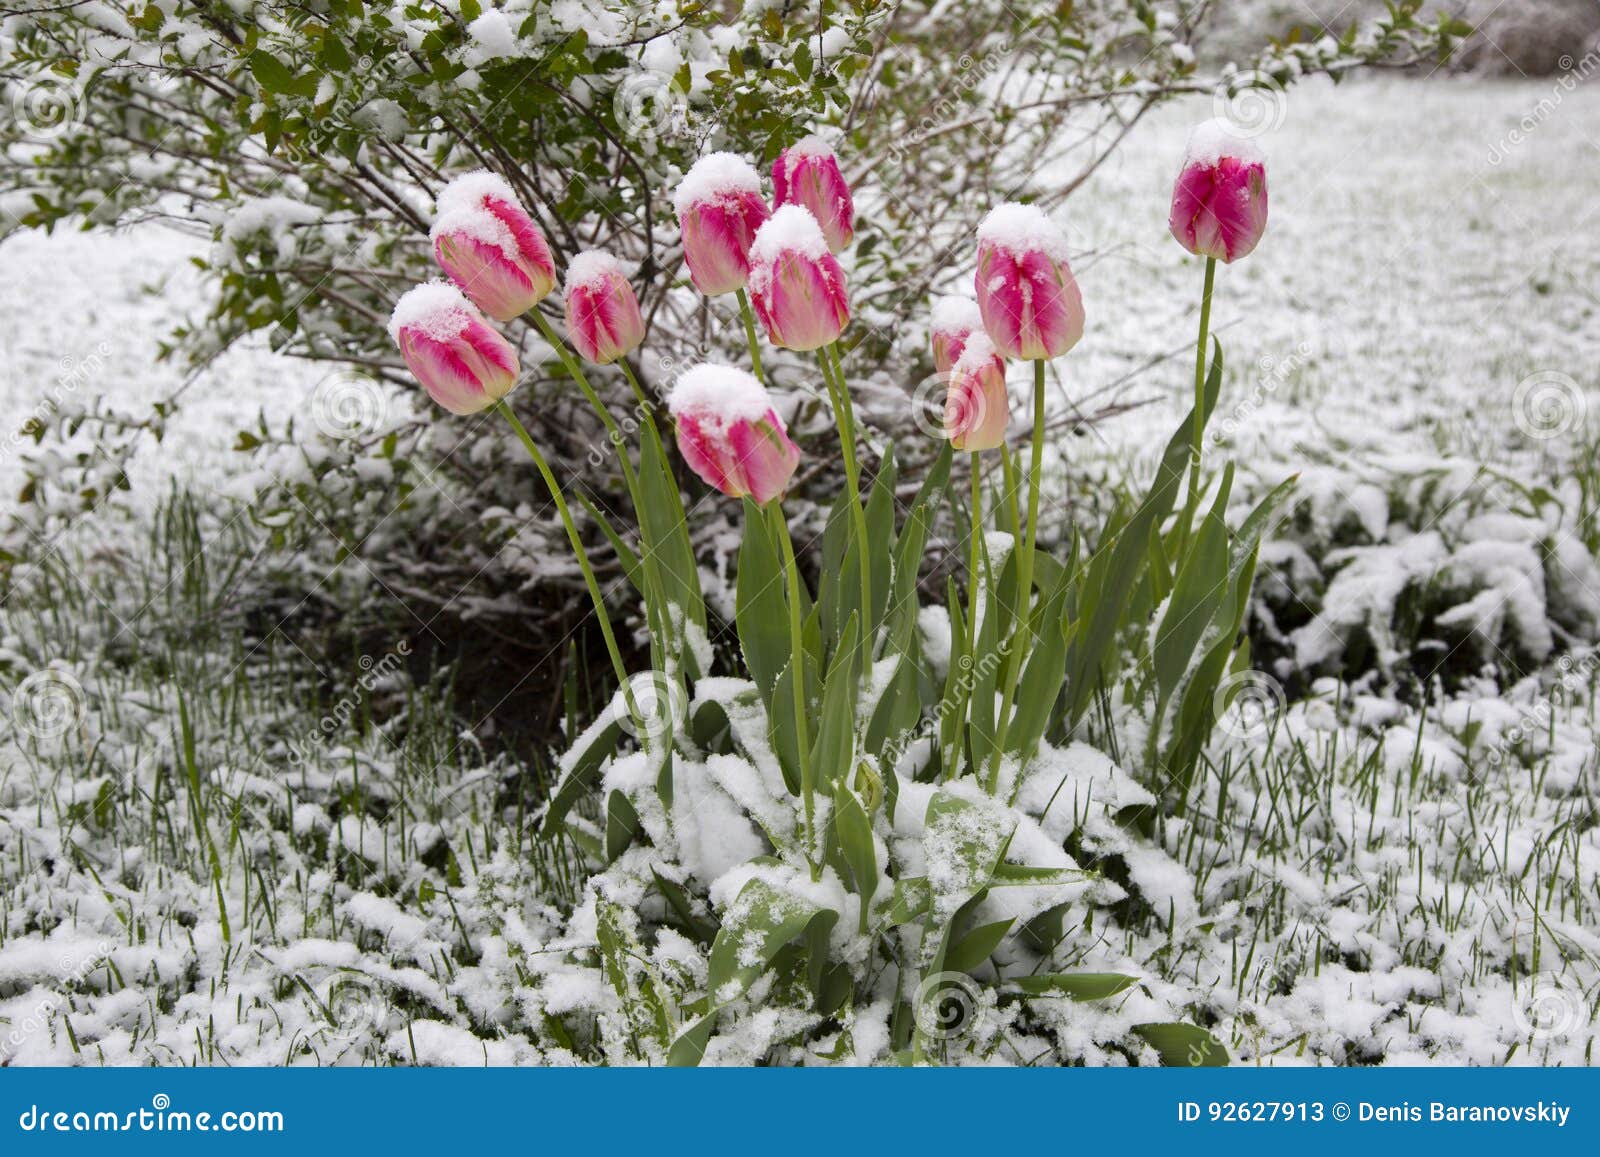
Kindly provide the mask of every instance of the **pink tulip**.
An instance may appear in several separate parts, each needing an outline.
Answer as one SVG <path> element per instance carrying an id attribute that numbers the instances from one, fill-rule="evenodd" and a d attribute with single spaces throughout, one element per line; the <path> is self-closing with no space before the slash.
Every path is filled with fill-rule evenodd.
<path id="1" fill-rule="evenodd" d="M 573 259 L 567 271 L 565 290 L 565 314 L 569 338 L 583 357 L 598 364 L 608 364 L 636 348 L 644 337 L 644 326 L 636 296 L 620 262 L 610 255 L 599 251 L 585 251 Z"/>
<path id="2" fill-rule="evenodd" d="M 750 291 L 754 308 L 774 345 L 798 351 L 814 350 L 836 340 L 849 320 L 849 306 L 843 271 L 829 249 L 817 221 L 808 210 L 796 204 L 780 206 L 757 233 L 750 251 Z"/>
<path id="3" fill-rule="evenodd" d="M 397 303 L 387 327 L 409 368 L 436 402 L 453 413 L 464 415 L 482 411 L 512 391 L 518 381 L 519 365 L 515 349 L 473 306 L 457 288 L 439 279 L 410 289 Z"/>
<path id="4" fill-rule="evenodd" d="M 998 355 L 991 339 L 981 331 L 969 335 L 962 353 L 950 371 L 943 416 L 945 432 L 955 450 L 978 451 L 996 448 L 1003 443 L 1009 419 L 1009 397 L 1007 389 L 1005 363 Z"/>
<path id="5" fill-rule="evenodd" d="M 984 328 L 1001 355 L 1028 360 L 1048 359 L 1065 353 L 1082 338 L 1085 320 L 1082 297 L 1068 262 L 1066 238 L 1058 226 L 1036 206 L 1008 203 L 993 208 L 979 227 L 978 265 L 975 288 Z"/>
<path id="6" fill-rule="evenodd" d="M 745 160 L 729 152 L 704 155 L 686 174 L 675 193 L 674 202 L 681 228 L 685 259 L 694 285 L 704 294 L 711 297 L 744 288 L 749 274 L 749 252 L 754 236 L 769 215 L 758 174 Z"/>
<path id="7" fill-rule="evenodd" d="M 437 261 L 453 281 L 485 312 L 497 320 L 510 320 L 528 311 L 552 291 L 555 284 L 555 263 L 543 234 L 521 206 L 506 181 L 486 170 L 457 177 L 438 196 L 438 215 L 430 233 Z"/>
<path id="8" fill-rule="evenodd" d="M 799 450 L 787 435 L 785 424 L 773 408 L 767 390 L 749 373 L 729 366 L 704 363 L 685 372 L 676 383 L 667 401 L 675 421 L 679 448 L 686 462 L 702 480 L 730 497 L 750 497 L 760 506 L 783 495 L 799 462 Z"/>
<path id="9" fill-rule="evenodd" d="M 948 374 L 960 357 L 965 343 L 972 334 L 982 330 L 982 316 L 976 302 L 970 298 L 958 296 L 944 296 L 935 302 L 931 317 L 930 334 L 932 351 L 936 368 L 939 373 Z"/>
<path id="10" fill-rule="evenodd" d="M 1181 170 L 1174 187 L 1169 226 L 1172 235 L 1192 253 L 1230 263 L 1253 252 L 1267 224 L 1268 199 L 1264 156 L 1253 141 L 1240 135 L 1226 120 L 1214 119 L 1198 125 L 1191 134 Z"/>
<path id="11" fill-rule="evenodd" d="M 830 250 L 838 254 L 853 242 L 853 205 L 850 190 L 843 177 L 833 150 L 818 136 L 808 136 L 781 153 L 773 165 L 774 198 L 776 206 L 795 203 L 809 210 L 819 223 Z"/>

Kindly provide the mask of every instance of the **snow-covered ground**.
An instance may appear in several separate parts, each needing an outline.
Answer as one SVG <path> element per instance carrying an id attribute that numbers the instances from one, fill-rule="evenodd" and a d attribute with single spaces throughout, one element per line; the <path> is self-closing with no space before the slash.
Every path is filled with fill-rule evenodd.
<path id="1" fill-rule="evenodd" d="M 1085 848 L 1122 864 L 1121 897 L 1102 889 L 1076 967 L 1140 975 L 1141 985 L 1105 1005 L 1062 1002 L 1048 1012 L 1060 1059 L 1123 1064 L 1133 1023 L 1201 1019 L 1239 1058 L 1270 1063 L 1589 1063 L 1600 987 L 1600 832 L 1592 639 L 1600 622 L 1600 583 L 1583 532 L 1584 421 L 1600 367 L 1600 92 L 1544 84 L 1385 83 L 1295 88 L 1270 135 L 1272 224 L 1256 255 L 1221 272 L 1215 318 L 1231 367 L 1214 427 L 1252 488 L 1297 471 L 1308 503 L 1265 552 L 1267 674 L 1226 720 L 1214 753 L 1222 768 L 1187 817 L 1149 839 L 1112 820 L 1141 790 L 1082 748 L 1051 756 L 1087 812 Z M 607 1000 L 597 969 L 569 967 L 549 947 L 565 930 L 553 904 L 578 898 L 555 850 L 533 844 L 497 805 L 507 765 L 487 759 L 417 692 L 408 724 L 352 741 L 307 710 L 309 678 L 229 649 L 185 651 L 215 593 L 124 567 L 94 569 L 92 552 L 64 561 L 62 613 L 0 610 L 0 669 L 28 671 L 56 662 L 70 729 L 44 738 L 14 730 L 0 740 L 0 1063 L 571 1062 L 550 1018 Z M 1090 318 L 1084 343 L 1061 363 L 1065 396 L 1082 403 L 1104 387 L 1153 403 L 1067 444 L 1066 455 L 1085 471 L 1143 459 L 1186 404 L 1199 270 L 1165 234 L 1166 199 L 1188 122 L 1212 112 L 1207 102 L 1154 116 L 1071 203 L 1066 217 Z M 0 247 L 0 412 L 14 429 L 63 381 L 132 410 L 181 386 L 181 373 L 151 361 L 161 334 L 197 301 L 190 242 L 146 227 L 125 235 L 16 236 Z M 290 413 L 321 374 L 249 347 L 199 376 L 136 495 L 166 472 L 213 487 L 237 458 L 228 447 L 258 409 Z M 1440 588 L 1434 622 L 1457 627 L 1469 662 L 1425 699 L 1396 699 L 1391 676 L 1409 661 L 1408 600 Z M 175 629 L 134 641 L 120 623 L 153 597 L 166 601 Z M 379 694 L 403 684 L 388 655 L 363 664 Z M 188 698 L 194 781 L 177 720 L 179 691 L 222 689 Z M 171 670 L 155 674 L 127 654 L 171 647 Z M 18 448 L 6 447 L 0 490 L 15 491 Z M 1355 672 L 1353 684 L 1318 677 L 1333 668 Z"/>

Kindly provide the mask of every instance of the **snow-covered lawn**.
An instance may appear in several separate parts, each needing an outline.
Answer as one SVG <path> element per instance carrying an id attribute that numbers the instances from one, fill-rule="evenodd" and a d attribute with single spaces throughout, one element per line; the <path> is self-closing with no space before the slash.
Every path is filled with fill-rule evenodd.
<path id="1" fill-rule="evenodd" d="M 1304 500 L 1263 551 L 1257 666 L 1212 746 L 1213 767 L 1187 816 L 1148 826 L 1128 821 L 1148 796 L 1111 753 L 1076 745 L 1050 755 L 1059 818 L 1106 870 L 1075 911 L 1077 967 L 1142 978 L 1109 1002 L 1040 1004 L 1059 1060 L 1120 1064 L 1154 1057 L 1129 1042 L 1132 1024 L 1198 1019 L 1241 1060 L 1268 1063 L 1590 1063 L 1600 997 L 1600 806 L 1593 642 L 1600 634 L 1593 444 L 1583 419 L 1600 383 L 1600 93 L 1578 88 L 1540 116 L 1550 84 L 1387 83 L 1293 89 L 1270 148 L 1273 223 L 1252 260 L 1223 270 L 1217 318 L 1230 367 L 1216 420 L 1251 493 L 1298 471 Z M 332 686 L 286 643 L 250 649 L 216 622 L 256 531 L 171 513 L 71 536 L 0 609 L 0 694 L 57 708 L 66 726 L 11 726 L 0 740 L 0 1063 L 572 1063 L 555 1018 L 608 1005 L 601 973 L 554 950 L 579 891 L 569 847 L 535 843 L 519 776 L 540 774 L 485 752 L 449 711 L 444 687 L 411 687 L 390 655 L 372 655 Z M 1070 204 L 1066 218 L 1090 315 L 1085 342 L 1060 364 L 1071 402 L 1153 401 L 1064 445 L 1082 507 L 1098 479 L 1140 467 L 1186 405 L 1199 265 L 1180 261 L 1160 211 L 1194 106 L 1152 118 Z M 0 247 L 0 409 L 13 429 L 87 358 L 100 359 L 71 386 L 131 409 L 180 387 L 181 374 L 151 361 L 161 333 L 195 299 L 187 242 L 144 228 L 128 235 L 15 236 Z M 160 453 L 144 458 L 134 495 L 160 494 L 163 474 L 213 492 L 235 458 L 228 446 L 260 407 L 283 416 L 321 375 L 255 349 L 234 353 L 193 382 Z M 757 1025 L 717 1060 L 821 1061 Z M 346 719 L 365 692 L 405 711 L 358 740 Z M 866 1012 L 860 1013 L 856 1060 L 884 1060 Z M 21 447 L 6 443 L 0 487 L 14 493 Z M 1418 692 L 1405 677 L 1444 659 L 1445 678 Z M 662 942 L 657 965 L 692 968 L 692 951 Z"/>

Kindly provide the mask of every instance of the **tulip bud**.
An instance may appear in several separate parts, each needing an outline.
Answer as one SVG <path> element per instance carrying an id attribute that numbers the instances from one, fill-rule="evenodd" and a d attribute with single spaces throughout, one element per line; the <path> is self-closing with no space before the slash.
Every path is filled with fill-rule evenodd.
<path id="1" fill-rule="evenodd" d="M 978 451 L 996 448 L 1003 443 L 1009 419 L 1009 396 L 1006 384 L 1006 368 L 989 337 L 980 331 L 968 337 L 963 351 L 950 372 L 943 416 L 945 433 L 955 450 Z"/>
<path id="2" fill-rule="evenodd" d="M 760 506 L 783 495 L 799 461 L 799 450 L 789 438 L 784 423 L 773 408 L 767 390 L 749 373 L 729 366 L 703 363 L 682 374 L 668 398 L 668 407 L 675 420 L 679 448 L 686 462 L 702 480 L 730 497 L 750 497 Z"/>
<path id="3" fill-rule="evenodd" d="M 438 196 L 438 215 L 430 233 L 437 262 L 457 285 L 485 312 L 497 320 L 510 320 L 530 310 L 555 288 L 555 265 L 546 239 L 503 179 L 485 170 L 455 178 Z"/>
<path id="4" fill-rule="evenodd" d="M 694 285 L 706 296 L 717 296 L 745 287 L 749 271 L 749 250 L 757 230 L 769 218 L 768 208 L 762 196 L 760 179 L 754 168 L 733 153 L 721 152 L 702 156 L 680 182 L 673 199 L 680 223 L 685 258 Z"/>
<path id="5" fill-rule="evenodd" d="M 853 242 L 853 205 L 850 190 L 843 177 L 832 149 L 819 137 L 813 135 L 803 139 L 780 154 L 773 166 L 774 197 L 775 205 L 797 204 L 807 209 L 817 220 L 831 252 L 838 254 Z"/>
<path id="6" fill-rule="evenodd" d="M 1067 352 L 1082 337 L 1085 319 L 1081 293 L 1068 263 L 1066 238 L 1058 226 L 1038 207 L 1009 202 L 993 209 L 980 224 L 976 294 L 985 329 L 1000 354 L 1007 357 L 1032 360 L 1051 358 Z"/>
<path id="7" fill-rule="evenodd" d="M 1190 135 L 1182 167 L 1174 187 L 1169 226 L 1171 233 L 1189 252 L 1230 263 L 1253 252 L 1264 231 L 1269 213 L 1264 155 L 1254 141 L 1239 134 L 1226 120 L 1212 119 L 1197 126 Z"/>
<path id="8" fill-rule="evenodd" d="M 413 288 L 398 300 L 387 327 L 409 368 L 437 403 L 454 413 L 464 415 L 482 411 L 512 391 L 518 381 L 519 365 L 516 352 L 509 342 L 489 324 L 457 288 L 439 279 Z"/>
<path id="9" fill-rule="evenodd" d="M 933 357 L 938 372 L 948 374 L 956 363 L 969 336 L 982 330 L 982 316 L 976 302 L 970 298 L 959 296 L 943 296 L 936 301 L 932 310 L 930 332 Z"/>
<path id="10" fill-rule="evenodd" d="M 644 337 L 644 326 L 636 296 L 620 262 L 609 254 L 598 251 L 586 251 L 574 257 L 568 269 L 565 286 L 565 312 L 568 335 L 572 343 L 583 357 L 598 364 L 608 364 L 636 348 Z"/>
<path id="11" fill-rule="evenodd" d="M 803 207 L 791 204 L 779 207 L 757 233 L 750 251 L 750 293 L 755 310 L 774 345 L 798 351 L 814 350 L 836 340 L 849 320 L 849 307 L 843 271 L 829 249 L 815 218 Z"/>

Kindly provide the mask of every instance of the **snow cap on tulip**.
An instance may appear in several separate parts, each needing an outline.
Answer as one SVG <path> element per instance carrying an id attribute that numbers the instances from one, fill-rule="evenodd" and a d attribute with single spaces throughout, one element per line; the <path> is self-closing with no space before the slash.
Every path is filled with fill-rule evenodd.
<path id="1" fill-rule="evenodd" d="M 1230 263 L 1251 253 L 1259 241 L 1267 224 L 1268 200 L 1264 154 L 1255 141 L 1243 135 L 1224 119 L 1213 119 L 1197 125 L 1191 133 L 1173 193 L 1169 227 L 1174 237 L 1190 252 Z"/>
<path id="2" fill-rule="evenodd" d="M 1034 360 L 1056 357 L 1068 351 L 1082 337 L 1085 319 L 1081 293 L 1068 263 L 1066 238 L 1060 227 L 1036 206 L 1010 202 L 992 209 L 978 228 L 978 267 L 974 287 L 985 330 L 1000 354 L 1006 357 Z"/>
<path id="3" fill-rule="evenodd" d="M 853 199 L 832 148 L 819 136 L 810 135 L 780 153 L 773 166 L 774 200 L 776 205 L 796 204 L 808 209 L 817 220 L 831 252 L 839 254 L 853 242 Z"/>
<path id="4" fill-rule="evenodd" d="M 636 296 L 622 265 L 615 257 L 600 251 L 584 251 L 572 260 L 566 274 L 564 298 L 568 335 L 574 346 L 585 359 L 598 364 L 608 364 L 637 348 L 644 337 L 644 326 Z"/>
<path id="5" fill-rule="evenodd" d="M 430 232 L 436 259 L 445 272 L 482 310 L 497 320 L 509 320 L 531 309 L 555 287 L 555 263 L 542 232 L 523 209 L 509 185 L 497 175 L 484 170 L 457 177 L 438 195 L 436 220 Z"/>
<path id="6" fill-rule="evenodd" d="M 944 430 L 954 449 L 961 451 L 978 451 L 996 448 L 1002 444 L 1009 421 L 1009 397 L 1006 384 L 1006 367 L 987 334 L 979 331 L 969 334 L 962 351 L 950 371 L 943 413 Z"/>
<path id="7" fill-rule="evenodd" d="M 482 411 L 512 391 L 518 379 L 519 365 L 515 349 L 479 312 L 456 287 L 439 279 L 414 287 L 398 300 L 387 328 L 409 368 L 436 402 L 453 413 L 465 415 Z"/>
<path id="8" fill-rule="evenodd" d="M 791 204 L 779 207 L 757 233 L 750 250 L 749 287 L 755 310 L 774 345 L 798 351 L 815 350 L 836 340 L 849 320 L 849 307 L 843 271 L 829 249 L 815 217 L 802 206 Z"/>
<path id="9" fill-rule="evenodd" d="M 687 464 L 707 483 L 730 497 L 750 497 L 760 506 L 782 496 L 798 464 L 800 452 L 787 435 L 785 424 L 775 411 L 765 388 L 749 373 L 731 366 L 707 363 L 692 368 L 680 376 L 666 401 L 675 421 L 678 444 Z"/>
<path id="10" fill-rule="evenodd" d="M 749 250 L 756 232 L 770 214 L 762 194 L 759 174 L 746 160 L 730 152 L 717 152 L 701 157 L 683 178 L 674 194 L 674 206 L 680 222 L 685 259 L 694 285 L 707 297 L 743 289 L 749 273 Z"/>
<path id="11" fill-rule="evenodd" d="M 983 328 L 982 316 L 976 301 L 970 297 L 950 295 L 941 297 L 935 301 L 930 317 L 930 338 L 935 365 L 938 372 L 949 373 L 956 363 L 969 336 Z"/>

